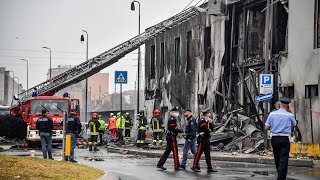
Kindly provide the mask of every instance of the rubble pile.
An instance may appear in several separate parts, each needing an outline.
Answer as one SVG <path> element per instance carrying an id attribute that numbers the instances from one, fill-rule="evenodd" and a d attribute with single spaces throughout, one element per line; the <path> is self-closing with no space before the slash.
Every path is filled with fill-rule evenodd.
<path id="1" fill-rule="evenodd" d="M 0 136 L 4 136 L 10 139 L 24 139 L 26 136 L 26 125 L 23 119 L 17 117 L 13 117 L 9 115 L 3 115 L 5 116 L 0 116 Z"/>

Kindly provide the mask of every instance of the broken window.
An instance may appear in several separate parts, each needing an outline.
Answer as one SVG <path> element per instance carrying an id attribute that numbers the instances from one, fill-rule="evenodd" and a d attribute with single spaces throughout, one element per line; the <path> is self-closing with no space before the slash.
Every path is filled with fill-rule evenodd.
<path id="1" fill-rule="evenodd" d="M 155 46 L 153 46 L 155 45 L 151 46 L 151 55 L 150 59 L 151 57 L 150 66 L 151 66 L 150 69 L 151 73 L 150 71 L 150 79 L 155 79 Z"/>
<path id="2" fill-rule="evenodd" d="M 284 96 L 285 96 L 291 99 L 294 99 L 294 86 L 287 86 L 289 87 L 284 87 L 283 91 L 284 89 L 284 94 L 283 92 Z"/>
<path id="3" fill-rule="evenodd" d="M 204 39 L 204 51 L 205 55 L 204 62 L 204 67 L 206 68 L 210 68 L 211 64 L 210 65 L 211 51 L 211 27 L 207 27 L 205 28 Z"/>
<path id="4" fill-rule="evenodd" d="M 163 77 L 164 76 L 165 68 L 165 52 L 164 47 L 165 49 L 164 44 L 164 42 L 162 42 L 160 48 L 161 62 L 161 63 L 160 77 Z"/>
<path id="5" fill-rule="evenodd" d="M 314 18 L 315 16 L 314 23 L 314 47 L 316 48 L 320 48 L 320 0 L 315 0 L 315 14 Z"/>
<path id="6" fill-rule="evenodd" d="M 190 30 L 187 34 L 187 63 L 186 72 L 190 72 L 191 71 L 192 63 L 192 53 L 191 55 L 192 47 L 192 33 Z"/>
<path id="7" fill-rule="evenodd" d="M 175 73 L 176 75 L 180 73 L 180 37 L 176 38 L 175 39 Z"/>
<path id="8" fill-rule="evenodd" d="M 145 90 L 145 100 L 152 100 L 154 95 L 154 91 L 152 90 Z"/>
<path id="9" fill-rule="evenodd" d="M 318 96 L 318 85 L 316 84 L 314 85 L 306 85 L 305 88 L 305 99 L 312 99 L 314 97 Z"/>

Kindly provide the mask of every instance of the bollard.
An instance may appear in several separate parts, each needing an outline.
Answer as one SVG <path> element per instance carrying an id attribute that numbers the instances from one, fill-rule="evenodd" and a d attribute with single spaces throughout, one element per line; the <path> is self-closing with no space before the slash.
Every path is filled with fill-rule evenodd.
<path id="1" fill-rule="evenodd" d="M 66 157 L 70 156 L 71 146 L 71 134 L 66 134 L 65 147 L 65 157 Z"/>

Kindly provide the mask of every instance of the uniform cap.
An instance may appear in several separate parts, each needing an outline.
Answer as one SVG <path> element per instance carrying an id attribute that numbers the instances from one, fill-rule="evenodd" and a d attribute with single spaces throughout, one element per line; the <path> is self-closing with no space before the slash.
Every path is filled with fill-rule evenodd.
<path id="1" fill-rule="evenodd" d="M 71 109 L 71 112 L 76 112 L 76 110 L 75 109 Z"/>
<path id="2" fill-rule="evenodd" d="M 43 114 L 46 114 L 47 112 L 48 111 L 44 109 L 40 112 Z"/>
<path id="3" fill-rule="evenodd" d="M 210 108 L 206 108 L 208 109 L 204 109 L 203 108 L 202 113 L 206 113 L 211 112 Z"/>
<path id="4" fill-rule="evenodd" d="M 280 102 L 284 104 L 288 104 L 291 103 L 291 100 L 288 98 L 284 96 L 283 95 L 280 99 Z"/>
<path id="5" fill-rule="evenodd" d="M 170 112 L 175 111 L 179 110 L 178 109 L 178 107 L 175 107 L 171 109 Z"/>
<path id="6" fill-rule="evenodd" d="M 188 108 L 183 111 L 185 112 L 192 112 L 191 109 Z"/>

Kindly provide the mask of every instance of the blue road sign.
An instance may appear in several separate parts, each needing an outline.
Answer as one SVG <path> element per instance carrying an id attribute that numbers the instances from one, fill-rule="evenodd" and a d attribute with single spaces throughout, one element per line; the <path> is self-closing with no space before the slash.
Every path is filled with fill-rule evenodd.
<path id="1" fill-rule="evenodd" d="M 272 99 L 273 95 L 272 97 L 272 93 L 268 94 L 262 95 L 256 97 L 255 100 L 256 103 L 258 103 L 262 101 L 265 101 L 269 99 Z"/>
<path id="2" fill-rule="evenodd" d="M 272 83 L 272 75 L 270 74 L 262 74 L 262 76 L 261 80 L 262 78 L 261 82 L 262 80 L 261 84 L 264 85 L 271 85 Z"/>
<path id="3" fill-rule="evenodd" d="M 259 94 L 271 94 L 269 93 L 273 94 L 273 74 L 260 74 L 259 89 Z"/>
<path id="4" fill-rule="evenodd" d="M 128 76 L 126 75 L 128 75 L 127 71 L 115 71 L 115 83 L 118 84 L 127 84 Z"/>

